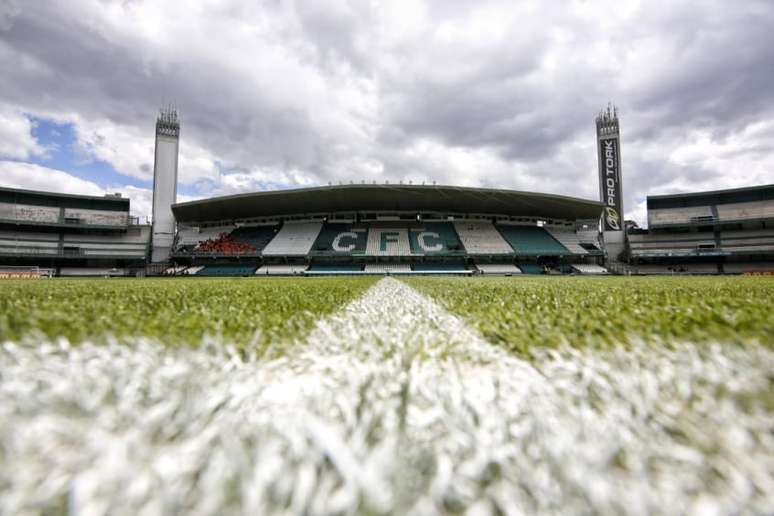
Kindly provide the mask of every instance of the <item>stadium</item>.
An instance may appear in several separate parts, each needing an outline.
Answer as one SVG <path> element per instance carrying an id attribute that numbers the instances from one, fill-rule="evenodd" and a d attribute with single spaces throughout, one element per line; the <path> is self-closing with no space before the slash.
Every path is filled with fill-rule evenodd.
<path id="1" fill-rule="evenodd" d="M 156 121 L 152 224 L 141 224 L 123 195 L 85 196 L 0 187 L 0 513 L 5 514 L 639 514 L 773 514 L 772 371 L 774 367 L 774 281 L 769 276 L 774 270 L 774 185 L 647 197 L 648 229 L 623 220 L 621 147 L 618 114 L 610 107 L 596 118 L 599 200 L 544 193 L 425 184 L 348 184 L 248 193 L 177 203 L 179 121 L 176 112 L 164 109 Z"/>
<path id="2" fill-rule="evenodd" d="M 174 275 L 197 276 L 416 274 L 606 274 L 731 274 L 774 271 L 774 186 L 768 185 L 724 191 L 648 196 L 648 230 L 622 225 L 620 141 L 618 113 L 609 107 L 596 120 L 599 151 L 600 201 L 540 193 L 430 185 L 396 184 L 350 184 L 290 190 L 266 191 L 176 203 L 180 125 L 176 111 L 163 110 L 157 121 L 152 227 L 130 216 L 130 200 L 119 195 L 92 197 L 0 188 L 0 255 L 5 274 L 22 273 L 31 266 L 49 275 L 118 276 Z"/>

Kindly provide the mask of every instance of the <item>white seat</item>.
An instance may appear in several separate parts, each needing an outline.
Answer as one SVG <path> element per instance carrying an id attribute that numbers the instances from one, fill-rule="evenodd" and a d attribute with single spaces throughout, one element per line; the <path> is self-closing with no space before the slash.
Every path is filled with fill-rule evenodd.
<path id="1" fill-rule="evenodd" d="M 606 274 L 608 273 L 607 269 L 601 266 L 594 264 L 573 264 L 572 268 L 576 270 L 582 274 Z"/>
<path id="2" fill-rule="evenodd" d="M 365 254 L 371 256 L 411 256 L 411 251 L 407 228 L 395 228 L 371 227 L 368 232 L 368 236 Z"/>
<path id="3" fill-rule="evenodd" d="M 389 273 L 391 274 L 396 273 L 410 273 L 411 269 L 410 264 L 400 264 L 379 263 L 375 264 L 366 264 L 365 267 L 364 272 L 369 273 L 380 273 L 384 274 Z"/>
<path id="4" fill-rule="evenodd" d="M 263 250 L 262 254 L 268 256 L 305 256 L 309 253 L 322 228 L 322 222 L 286 222 L 279 231 Z"/>
<path id="5" fill-rule="evenodd" d="M 581 255 L 588 254 L 588 251 L 580 245 L 583 241 L 580 235 L 573 231 L 565 229 L 552 228 L 548 227 L 543 228 L 554 238 L 558 241 L 572 253 Z"/>
<path id="6" fill-rule="evenodd" d="M 485 221 L 454 221 L 454 227 L 458 234 L 463 245 L 469 254 L 509 254 L 513 253 L 513 249 L 503 238 L 491 222 Z"/>
<path id="7" fill-rule="evenodd" d="M 255 275 L 264 275 L 268 276 L 275 275 L 299 275 L 306 271 L 308 267 L 307 265 L 280 264 L 273 264 L 271 265 L 264 265 L 260 267 L 255 271 Z"/>
<path id="8" fill-rule="evenodd" d="M 521 274 L 522 271 L 516 265 L 510 264 L 476 264 L 476 268 L 477 268 L 484 274 L 494 274 L 498 275 L 517 274 Z"/>

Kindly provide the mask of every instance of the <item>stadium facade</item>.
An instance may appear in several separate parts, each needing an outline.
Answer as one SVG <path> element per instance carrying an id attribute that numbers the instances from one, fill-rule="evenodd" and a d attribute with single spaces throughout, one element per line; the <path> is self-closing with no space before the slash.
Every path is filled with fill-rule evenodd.
<path id="1" fill-rule="evenodd" d="M 118 194 L 103 196 L 66 195 L 54 193 L 5 188 L 0 189 L 0 273 L 10 274 L 33 267 L 41 268 L 60 275 L 124 275 L 144 270 L 149 251 L 150 226 L 139 224 L 137 218 L 130 216 L 130 200 Z"/>
<path id="2" fill-rule="evenodd" d="M 643 273 L 693 273 L 702 274 L 774 272 L 774 185 L 759 186 L 715 191 L 681 194 L 649 196 L 647 200 L 648 230 L 630 230 L 628 237 L 628 252 L 631 271 Z"/>
<path id="3" fill-rule="evenodd" d="M 241 194 L 176 204 L 180 124 L 175 109 L 162 110 L 156 122 L 152 225 L 142 225 L 130 215 L 130 201 L 118 194 L 102 197 L 59 194 L 0 188 L 0 274 L 37 266 L 60 275 L 110 275 L 175 274 L 213 276 L 352 274 L 436 274 L 605 273 L 607 267 L 620 272 L 647 273 L 736 273 L 774 270 L 774 185 L 712 192 L 647 197 L 649 230 L 628 229 L 623 220 L 620 126 L 616 110 L 610 106 L 596 118 L 600 197 L 598 201 L 549 194 L 493 189 L 404 184 L 356 184 Z"/>

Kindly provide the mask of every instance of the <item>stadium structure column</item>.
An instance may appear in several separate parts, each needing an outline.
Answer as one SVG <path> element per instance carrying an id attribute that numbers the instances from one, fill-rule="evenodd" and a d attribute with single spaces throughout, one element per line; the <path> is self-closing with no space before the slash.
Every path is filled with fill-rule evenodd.
<path id="1" fill-rule="evenodd" d="M 171 207 L 176 201 L 178 170 L 178 155 L 180 126 L 176 110 L 172 108 L 162 109 L 156 123 L 152 220 L 152 249 L 151 260 L 155 263 L 166 261 L 170 255 L 175 235 L 175 220 Z"/>
<path id="2" fill-rule="evenodd" d="M 620 138 L 619 121 L 616 108 L 609 104 L 606 110 L 602 111 L 596 118 L 596 129 L 600 184 L 600 197 L 605 207 L 602 216 L 602 225 L 603 237 L 609 260 L 617 261 L 625 247 L 625 226 L 623 218 L 624 209 L 622 196 Z"/>

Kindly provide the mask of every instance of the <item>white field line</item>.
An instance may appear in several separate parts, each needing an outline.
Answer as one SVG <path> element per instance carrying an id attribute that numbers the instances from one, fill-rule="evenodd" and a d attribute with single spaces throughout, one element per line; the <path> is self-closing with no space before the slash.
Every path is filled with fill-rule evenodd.
<path id="1" fill-rule="evenodd" d="M 392 279 L 384 279 L 338 313 L 319 322 L 303 344 L 285 357 L 271 360 L 243 359 L 214 342 L 198 350 L 171 350 L 138 338 L 135 346 L 5 343 L 0 351 L 0 514 L 70 511 L 80 514 L 379 514 L 491 513 L 712 514 L 774 512 L 774 441 L 771 393 L 774 353 L 764 348 L 711 345 L 638 346 L 606 352 L 562 350 L 543 354 L 529 365 L 486 343 L 467 325 L 412 289 Z"/>

